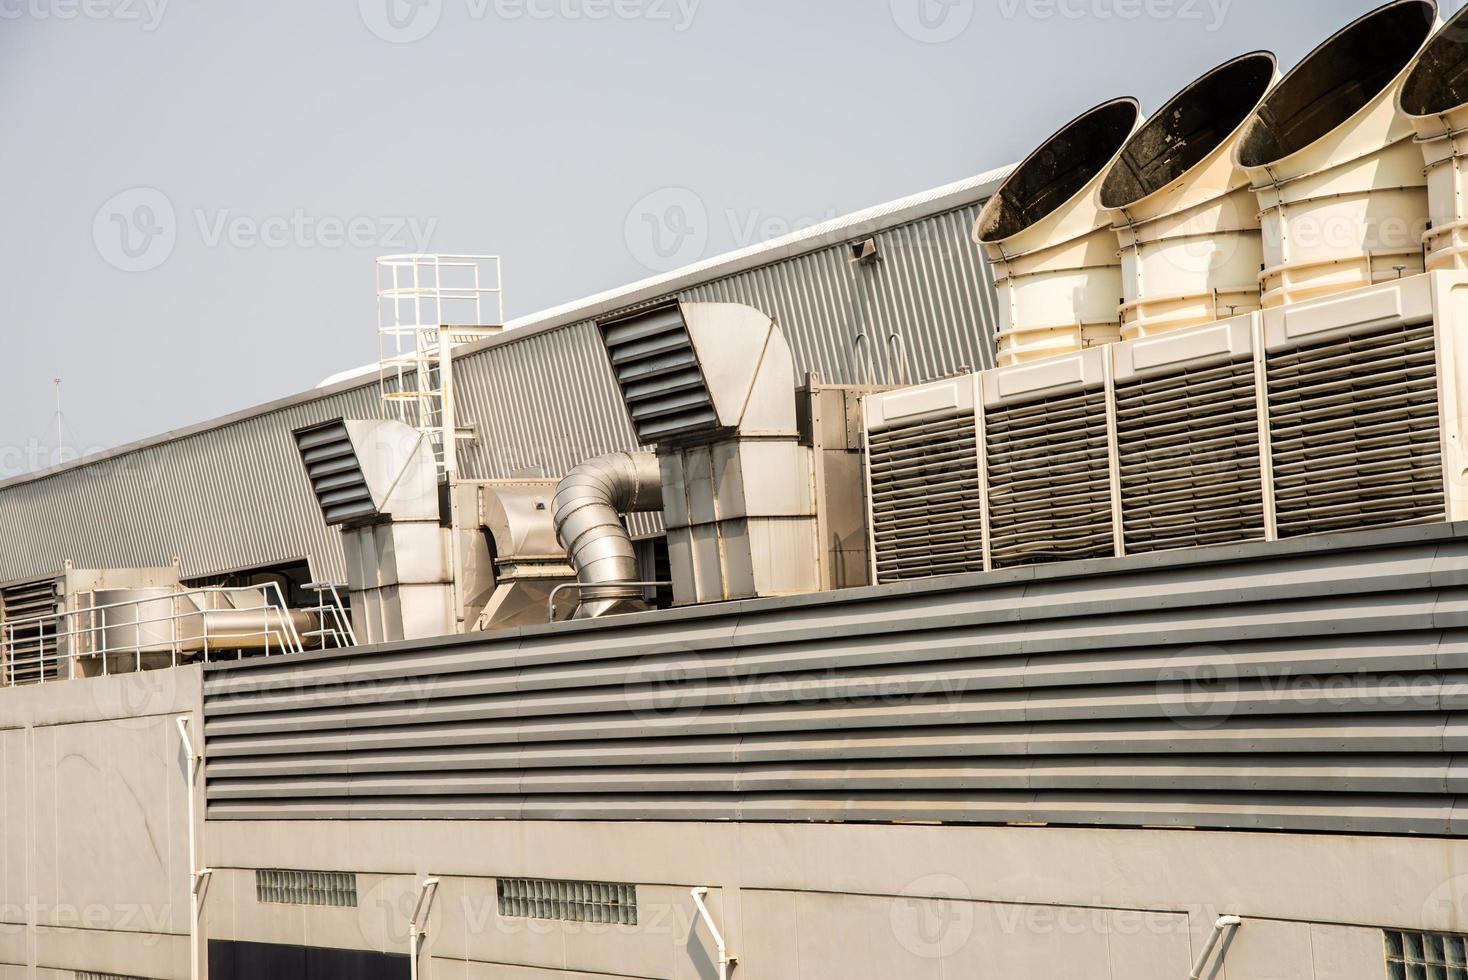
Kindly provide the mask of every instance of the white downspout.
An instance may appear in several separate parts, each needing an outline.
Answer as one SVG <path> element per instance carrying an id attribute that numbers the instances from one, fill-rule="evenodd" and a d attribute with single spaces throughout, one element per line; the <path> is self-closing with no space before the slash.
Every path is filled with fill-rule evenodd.
<path id="1" fill-rule="evenodd" d="M 1241 918 L 1236 915 L 1225 915 L 1217 919 L 1209 939 L 1198 958 L 1189 975 L 1189 980 L 1200 980 L 1208 961 L 1216 947 L 1225 930 L 1234 929 L 1241 925 Z"/>
<path id="2" fill-rule="evenodd" d="M 737 959 L 728 955 L 725 940 L 716 925 L 704 901 L 704 897 L 708 892 L 708 887 L 697 887 L 690 891 L 700 916 L 715 940 L 719 961 L 719 974 L 720 980 L 728 980 L 729 968 L 737 963 Z"/>
<path id="3" fill-rule="evenodd" d="M 199 867 L 196 822 L 196 784 L 202 758 L 195 750 L 189 734 L 190 716 L 179 716 L 175 719 L 181 742 L 188 760 L 187 780 L 188 784 L 188 856 L 190 875 L 190 980 L 198 980 L 201 940 L 199 931 L 200 899 L 201 892 L 213 870 Z"/>
<path id="4" fill-rule="evenodd" d="M 421 938 L 426 934 L 426 919 L 431 908 L 439 881 L 437 877 L 427 877 L 420 885 L 417 901 L 410 920 L 409 954 L 410 960 L 410 980 L 417 980 L 419 973 L 418 962 Z"/>

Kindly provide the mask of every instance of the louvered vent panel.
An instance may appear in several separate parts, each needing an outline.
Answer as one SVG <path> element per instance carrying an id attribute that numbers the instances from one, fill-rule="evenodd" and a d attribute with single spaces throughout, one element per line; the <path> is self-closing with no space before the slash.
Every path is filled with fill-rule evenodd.
<path id="1" fill-rule="evenodd" d="M 0 635 L 0 645 L 4 646 L 4 682 L 14 684 L 33 683 L 57 677 L 59 672 L 56 622 L 52 620 L 31 621 L 56 614 L 60 607 L 58 586 L 55 578 L 13 585 L 0 590 L 0 619 L 6 624 Z"/>
<path id="2" fill-rule="evenodd" d="M 985 418 L 990 517 L 991 556 L 995 568 L 1114 555 L 1105 394 L 1100 388 L 988 409 Z"/>
<path id="3" fill-rule="evenodd" d="M 497 880 L 497 894 L 499 915 L 512 917 L 628 925 L 636 925 L 638 921 L 636 886 L 632 884 L 594 881 L 569 881 L 523 878 L 502 878 Z"/>
<path id="4" fill-rule="evenodd" d="M 601 325 L 602 336 L 639 440 L 647 445 L 671 434 L 686 434 L 717 429 L 717 418 L 681 312 L 676 306 L 663 308 L 635 317 Z"/>
<path id="5" fill-rule="evenodd" d="M 356 907 L 358 903 L 356 875 L 352 873 L 287 870 L 257 870 L 255 874 L 257 894 L 257 901 L 262 903 L 338 907 Z"/>
<path id="6" fill-rule="evenodd" d="M 1426 523 L 1446 518 L 1438 414 L 1434 335 L 1432 324 L 1399 326 L 1316 343 L 1267 357 L 1273 469 L 1279 536 L 1283 537 L 1362 528 Z"/>
<path id="7" fill-rule="evenodd" d="M 878 582 L 890 582 L 983 570 L 981 500 L 974 414 L 970 411 L 871 433 L 869 437 L 874 538 Z"/>
<path id="8" fill-rule="evenodd" d="M 297 441 L 313 489 L 328 525 L 342 524 L 357 518 L 374 515 L 376 510 L 345 425 L 338 422 L 299 433 Z"/>
<path id="9" fill-rule="evenodd" d="M 1265 531 L 1254 362 L 1250 356 L 1235 361 L 1116 384 L 1118 458 L 1125 542 L 1128 554 L 1264 539 Z"/>

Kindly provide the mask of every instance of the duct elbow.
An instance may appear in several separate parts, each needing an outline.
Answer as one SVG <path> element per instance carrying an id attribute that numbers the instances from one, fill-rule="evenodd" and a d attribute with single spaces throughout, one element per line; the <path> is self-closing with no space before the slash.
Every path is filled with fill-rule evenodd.
<path id="1" fill-rule="evenodd" d="M 553 503 L 553 520 L 557 536 L 577 574 L 581 597 L 576 618 L 594 618 L 641 607 L 642 587 L 631 584 L 641 580 L 633 541 L 621 519 L 623 514 L 659 511 L 662 507 L 661 473 L 655 454 L 618 452 L 588 460 L 573 468 L 559 484 Z"/>

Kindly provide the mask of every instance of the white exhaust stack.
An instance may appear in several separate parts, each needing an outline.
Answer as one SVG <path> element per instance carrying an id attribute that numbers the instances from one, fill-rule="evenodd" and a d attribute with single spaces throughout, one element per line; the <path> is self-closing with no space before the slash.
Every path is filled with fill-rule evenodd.
<path id="1" fill-rule="evenodd" d="M 1413 127 L 1396 103 L 1409 66 L 1433 30 L 1438 9 L 1432 0 L 1396 0 L 1351 23 L 1312 52 L 1269 94 L 1247 124 L 1239 142 L 1237 163 L 1248 172 L 1259 201 L 1264 235 L 1264 269 L 1260 277 L 1263 307 L 1269 308 L 1424 272 L 1421 239 L 1427 220 L 1427 192 L 1421 156 L 1412 143 Z"/>
<path id="2" fill-rule="evenodd" d="M 1276 58 L 1270 52 L 1256 52 L 1229 61 L 1186 87 L 1130 139 L 1102 184 L 1101 203 L 1110 210 L 1120 242 L 1124 304 L 1121 309 L 1121 335 L 1129 340 L 1251 312 L 1260 309 L 1259 270 L 1263 262 L 1263 244 L 1257 202 L 1246 174 L 1234 164 L 1234 151 L 1243 126 L 1278 78 Z"/>
<path id="3" fill-rule="evenodd" d="M 1457 271 L 1468 268 L 1468 171 L 1464 161 L 1468 146 L 1464 131 L 1468 131 L 1468 7 L 1458 13 L 1427 45 L 1404 83 L 1399 105 L 1414 125 L 1427 168 L 1428 200 L 1431 223 L 1425 237 L 1428 271 Z"/>
<path id="4" fill-rule="evenodd" d="M 1014 170 L 978 217 L 973 234 L 994 267 L 1000 314 L 1000 329 L 996 336 L 998 364 L 1005 366 L 1119 340 L 1117 305 L 1123 294 L 1121 268 L 1111 221 L 1100 204 L 1099 189 L 1117 154 L 1143 120 L 1137 100 L 1125 98 L 1105 102 L 1068 123 Z"/>

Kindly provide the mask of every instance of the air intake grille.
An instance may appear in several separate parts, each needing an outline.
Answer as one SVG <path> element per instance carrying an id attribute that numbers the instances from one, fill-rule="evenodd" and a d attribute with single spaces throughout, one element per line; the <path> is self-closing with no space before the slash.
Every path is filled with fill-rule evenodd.
<path id="1" fill-rule="evenodd" d="M 1358 528 L 1413 524 L 1445 519 L 1445 506 L 1438 415 L 1433 326 L 1399 326 L 1317 343 L 1267 357 L 1276 510 L 1279 536 L 1287 537 Z"/>
<path id="2" fill-rule="evenodd" d="M 1252 356 L 1235 361 L 1116 385 L 1118 456 L 1125 544 L 1129 554 L 1264 539 L 1265 530 L 1255 374 Z"/>
<path id="3" fill-rule="evenodd" d="M 520 878 L 502 878 L 497 881 L 498 908 L 500 916 L 628 925 L 637 925 L 636 886 L 631 884 L 586 881 L 566 881 Z"/>
<path id="4" fill-rule="evenodd" d="M 4 656 L 4 676 L 0 680 L 8 684 L 33 683 L 57 677 L 59 672 L 56 620 L 31 623 L 21 622 L 56 614 L 60 607 L 58 587 L 55 578 L 13 585 L 0 590 L 0 623 L 6 624 L 0 631 L 0 643 Z"/>
<path id="5" fill-rule="evenodd" d="M 650 444 L 673 433 L 683 434 L 717 429 L 717 417 L 681 311 L 675 305 L 600 326 L 614 372 L 641 443 Z"/>
<path id="6" fill-rule="evenodd" d="M 982 527 L 975 418 L 972 411 L 871 433 L 869 439 L 874 537 L 878 582 L 888 582 L 983 570 Z"/>
<path id="7" fill-rule="evenodd" d="M 985 419 L 991 533 L 991 558 L 995 568 L 1115 555 L 1112 516 L 1105 394 L 1101 388 L 989 409 Z"/>
<path id="8" fill-rule="evenodd" d="M 1468 980 L 1468 937 L 1458 935 L 1392 931 L 1386 931 L 1385 936 L 1386 958 L 1388 980 Z"/>
<path id="9" fill-rule="evenodd" d="M 342 524 L 357 518 L 376 515 L 376 509 L 345 426 L 342 422 L 337 422 L 298 433 L 297 443 L 313 489 L 328 525 Z"/>
<path id="10" fill-rule="evenodd" d="M 284 870 L 257 870 L 256 875 L 257 901 L 263 903 L 339 907 L 356 907 L 358 903 L 356 875 L 351 873 Z"/>

